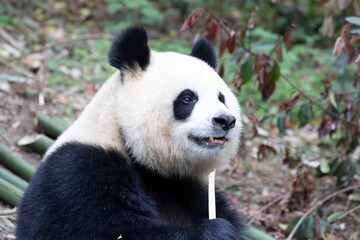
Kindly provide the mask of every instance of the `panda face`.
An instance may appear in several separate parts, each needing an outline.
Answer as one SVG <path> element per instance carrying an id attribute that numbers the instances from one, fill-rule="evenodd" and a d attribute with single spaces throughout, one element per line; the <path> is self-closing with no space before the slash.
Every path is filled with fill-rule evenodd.
<path id="1" fill-rule="evenodd" d="M 193 57 L 171 52 L 160 53 L 152 51 L 149 65 L 146 71 L 126 74 L 123 85 L 118 90 L 118 104 L 119 122 L 127 147 L 139 163 L 166 174 L 188 175 L 192 176 L 204 174 L 213 169 L 218 168 L 236 154 L 241 129 L 240 110 L 237 100 L 225 83 L 218 75 L 213 68 L 203 61 Z"/>

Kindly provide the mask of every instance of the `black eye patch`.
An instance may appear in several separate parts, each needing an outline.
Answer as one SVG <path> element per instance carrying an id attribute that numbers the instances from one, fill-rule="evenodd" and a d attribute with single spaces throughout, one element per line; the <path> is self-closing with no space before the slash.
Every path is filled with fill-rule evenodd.
<path id="1" fill-rule="evenodd" d="M 183 120 L 187 118 L 191 115 L 193 109 L 198 100 L 198 95 L 197 97 L 196 93 L 189 89 L 186 89 L 181 92 L 174 101 L 173 103 L 174 115 L 177 120 Z"/>
<path id="2" fill-rule="evenodd" d="M 219 101 L 224 104 L 225 104 L 225 99 L 224 95 L 220 92 L 219 91 L 218 97 Z"/>

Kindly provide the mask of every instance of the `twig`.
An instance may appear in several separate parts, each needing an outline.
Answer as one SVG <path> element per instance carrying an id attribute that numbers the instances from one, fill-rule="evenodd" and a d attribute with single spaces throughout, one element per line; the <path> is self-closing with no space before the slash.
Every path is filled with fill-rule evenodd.
<path id="1" fill-rule="evenodd" d="M 16 40 L 8 33 L 3 29 L 0 29 L 0 36 L 7 41 L 7 42 L 18 50 L 19 50 L 23 49 L 25 44 Z"/>
<path id="2" fill-rule="evenodd" d="M 287 82 L 300 94 L 310 102 L 329 115 L 341 121 L 353 126 L 358 127 L 359 127 L 359 125 L 355 123 L 351 122 L 344 118 L 330 111 L 319 104 L 314 100 L 311 98 L 306 94 L 298 87 L 293 83 L 292 82 L 288 77 L 283 74 L 281 74 L 281 77 Z"/>
<path id="3" fill-rule="evenodd" d="M 286 194 L 284 194 L 279 196 L 269 203 L 261 208 L 254 214 L 252 216 L 248 222 L 249 225 L 254 221 L 255 217 L 265 210 L 269 208 L 273 205 L 282 200 L 283 199 L 289 198 L 290 196 L 290 194 L 288 193 Z"/>
<path id="4" fill-rule="evenodd" d="M 292 230 L 287 239 L 287 240 L 291 240 L 298 229 L 299 227 L 308 215 L 325 202 L 334 197 L 342 193 L 353 190 L 359 188 L 360 188 L 360 185 L 354 185 L 356 186 L 351 186 L 340 190 L 333 193 L 323 199 L 319 201 L 304 214 L 299 220 L 295 226 Z"/>
<path id="5" fill-rule="evenodd" d="M 360 218 L 353 213 L 350 213 L 350 214 L 355 220 L 359 225 L 360 223 Z"/>
<path id="6" fill-rule="evenodd" d="M 338 220 L 343 219 L 345 217 L 350 214 L 351 214 L 359 209 L 360 209 L 360 203 L 359 205 L 353 208 L 346 212 L 335 220 Z"/>
<path id="7" fill-rule="evenodd" d="M 20 18 L 21 18 L 28 24 L 35 29 L 37 29 L 41 26 L 36 21 L 32 19 L 22 11 L 21 11 L 13 6 L 8 0 L 2 0 L 9 10 L 11 12 L 16 15 Z"/>
<path id="8" fill-rule="evenodd" d="M 0 65 L 2 64 L 12 69 L 18 73 L 26 77 L 31 79 L 31 78 L 35 77 L 33 76 L 35 75 L 17 66 L 13 65 L 9 63 L 7 62 L 9 61 L 1 61 L 0 59 Z"/>
<path id="9" fill-rule="evenodd" d="M 0 216 L 11 215 L 15 214 L 17 211 L 17 207 L 13 208 L 8 210 L 0 211 Z"/>

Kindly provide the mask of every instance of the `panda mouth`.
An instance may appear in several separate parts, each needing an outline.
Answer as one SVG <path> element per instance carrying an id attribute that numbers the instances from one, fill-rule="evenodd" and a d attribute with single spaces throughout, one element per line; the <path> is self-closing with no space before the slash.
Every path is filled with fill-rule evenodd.
<path id="1" fill-rule="evenodd" d="M 223 147 L 227 139 L 225 136 L 217 137 L 209 136 L 211 137 L 201 138 L 193 136 L 190 136 L 190 139 L 196 143 L 198 145 L 204 147 L 210 148 L 219 147 Z"/>

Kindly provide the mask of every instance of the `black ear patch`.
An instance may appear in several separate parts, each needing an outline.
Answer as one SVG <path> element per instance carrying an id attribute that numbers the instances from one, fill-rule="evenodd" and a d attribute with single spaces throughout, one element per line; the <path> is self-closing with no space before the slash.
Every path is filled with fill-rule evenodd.
<path id="1" fill-rule="evenodd" d="M 139 27 L 129 27 L 120 33 L 114 40 L 108 53 L 108 57 L 110 65 L 118 69 L 129 69 L 136 70 L 136 65 L 140 66 L 140 68 L 144 71 L 149 64 L 150 56 L 150 50 L 147 44 L 148 38 L 146 32 L 143 28 Z"/>
<path id="2" fill-rule="evenodd" d="M 204 61 L 213 68 L 215 69 L 217 63 L 216 56 L 215 52 L 211 43 L 204 38 L 200 38 L 194 45 L 190 55 L 191 56 L 198 58 Z"/>

